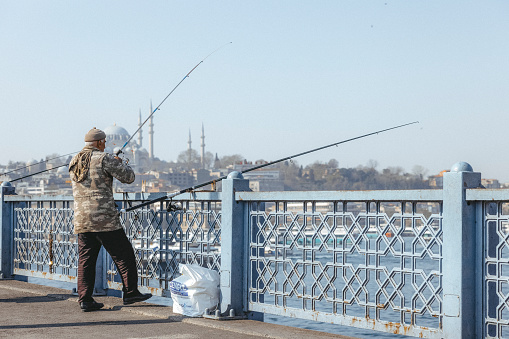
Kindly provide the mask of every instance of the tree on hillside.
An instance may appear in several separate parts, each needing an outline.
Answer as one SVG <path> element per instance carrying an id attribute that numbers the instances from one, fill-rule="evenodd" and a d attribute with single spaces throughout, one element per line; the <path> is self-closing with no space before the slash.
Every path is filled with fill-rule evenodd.
<path id="1" fill-rule="evenodd" d="M 369 161 L 367 166 L 359 166 L 355 168 L 338 168 L 338 162 L 333 159 L 326 163 L 316 162 L 305 167 L 300 166 L 287 162 L 278 166 L 284 178 L 285 190 L 369 190 L 392 189 L 419 189 L 428 188 L 427 182 L 422 179 L 423 171 L 420 169 L 420 175 L 406 173 L 402 167 L 396 166 L 384 169 L 380 172 L 375 169 L 379 165 L 374 161 Z"/>
<path id="2" fill-rule="evenodd" d="M 427 169 L 422 166 L 418 165 L 415 165 L 412 169 L 412 173 L 417 176 L 419 176 L 423 181 L 423 178 L 427 175 L 428 171 Z"/>
<path id="3" fill-rule="evenodd" d="M 189 170 L 193 168 L 199 168 L 201 162 L 201 158 L 196 150 L 192 149 L 187 149 L 189 150 L 183 151 L 178 155 L 177 159 L 177 163 L 182 164 Z"/>
<path id="4" fill-rule="evenodd" d="M 214 159 L 214 155 L 210 152 L 205 152 L 204 159 L 204 167 L 207 168 L 211 168 L 213 167 Z"/>
<path id="5" fill-rule="evenodd" d="M 244 157 L 242 155 L 238 154 L 234 154 L 234 155 L 221 156 L 220 161 L 222 167 L 225 168 L 234 164 L 235 163 L 239 162 L 244 160 Z"/>
<path id="6" fill-rule="evenodd" d="M 150 168 L 151 170 L 160 172 L 164 172 L 168 171 L 169 168 L 172 167 L 172 164 L 163 160 L 160 160 L 160 159 L 156 157 L 152 159 L 152 162 Z"/>
<path id="7" fill-rule="evenodd" d="M 369 160 L 368 161 L 366 167 L 370 168 L 371 169 L 376 169 L 378 166 L 378 162 L 375 160 L 371 159 Z"/>

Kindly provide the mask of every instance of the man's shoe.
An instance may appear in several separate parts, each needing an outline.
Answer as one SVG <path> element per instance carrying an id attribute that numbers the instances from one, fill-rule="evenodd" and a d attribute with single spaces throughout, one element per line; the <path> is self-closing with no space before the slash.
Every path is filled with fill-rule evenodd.
<path id="1" fill-rule="evenodd" d="M 94 301 L 92 302 L 82 302 L 80 303 L 80 307 L 83 312 L 86 312 L 95 311 L 100 309 L 105 306 L 104 305 L 103 303 L 98 303 Z"/>
<path id="2" fill-rule="evenodd" d="M 123 304 L 126 305 L 132 304 L 136 302 L 139 302 L 144 301 L 152 297 L 152 294 L 148 293 L 144 294 L 140 293 L 136 295 L 129 297 L 124 297 L 123 300 Z"/>

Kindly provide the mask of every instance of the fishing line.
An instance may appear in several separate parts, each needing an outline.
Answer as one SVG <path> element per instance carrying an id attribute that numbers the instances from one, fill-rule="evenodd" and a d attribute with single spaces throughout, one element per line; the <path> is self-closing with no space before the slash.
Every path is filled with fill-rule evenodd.
<path id="1" fill-rule="evenodd" d="M 169 93 L 151 113 L 125 143 L 115 154 L 117 157 L 144 125 L 154 114 L 171 95 L 180 85 L 186 78 L 188 78 L 193 71 L 208 58 L 215 53 L 228 45 L 232 44 L 232 42 L 229 42 L 223 45 L 222 45 L 210 53 L 191 69 Z M 78 153 L 79 152 L 74 152 L 65 155 L 50 159 L 34 164 L 19 168 L 2 174 L 2 176 L 13 172 L 19 170 L 30 167 L 37 164 L 69 155 Z M 42 171 L 19 178 L 11 181 L 11 182 L 21 180 L 28 177 L 45 172 L 51 170 L 50 168 L 46 170 Z M 63 165 L 51 169 L 61 167 L 65 165 Z"/>
<path id="2" fill-rule="evenodd" d="M 116 153 L 117 157 L 119 155 L 132 139 L 144 125 L 154 114 L 161 106 L 171 95 L 180 85 L 185 79 L 189 77 L 192 72 L 210 56 L 226 46 L 232 43 L 232 41 L 221 46 L 212 52 L 203 59 L 191 69 L 169 93 L 161 102 L 152 112 L 138 128 L 125 143 Z"/>
<path id="3" fill-rule="evenodd" d="M 68 164 L 64 164 L 62 165 L 56 166 L 50 169 L 48 169 L 38 172 L 28 175 L 12 180 L 9 182 L 13 182 L 21 180 L 35 175 L 43 173 L 49 171 L 65 166 L 69 165 Z M 75 153 L 77 153 L 76 151 Z"/>
<path id="4" fill-rule="evenodd" d="M 11 173 L 17 171 L 39 164 L 63 157 L 71 155 L 78 153 L 79 152 L 73 152 L 68 154 L 67 154 L 44 160 L 39 162 L 15 169 L 1 174 L 2 175 L 6 175 Z"/>
<path id="5" fill-rule="evenodd" d="M 246 170 L 240 171 L 241 174 L 249 172 L 265 167 L 281 162 L 288 160 L 307 154 L 321 150 L 327 148 L 370 136 L 381 133 L 400 128 L 414 124 L 419 123 L 419 121 L 415 121 L 413 122 L 404 124 L 384 129 L 359 136 L 344 140 L 324 146 L 313 149 L 293 155 L 289 156 L 270 162 L 256 166 Z M 131 211 L 151 204 L 157 202 L 172 198 L 180 194 L 189 192 L 193 192 L 197 189 L 226 179 L 229 175 L 225 175 L 225 176 L 174 192 L 169 193 L 165 196 L 160 197 L 152 200 L 147 201 L 138 205 L 125 209 L 125 211 Z"/>

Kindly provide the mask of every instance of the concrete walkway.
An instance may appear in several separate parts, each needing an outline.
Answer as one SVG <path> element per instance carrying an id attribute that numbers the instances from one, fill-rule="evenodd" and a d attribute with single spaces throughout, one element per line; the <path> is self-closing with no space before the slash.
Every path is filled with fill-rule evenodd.
<path id="1" fill-rule="evenodd" d="M 44 286 L 13 280 L 0 280 L 0 338 L 166 338 L 188 339 L 201 338 L 273 338 L 296 339 L 325 338 L 352 338 L 343 336 L 248 320 L 220 321 L 201 318 L 191 318 L 172 313 L 172 307 L 145 303 L 138 303 L 124 307 L 120 298 L 112 297 L 94 297 L 97 301 L 105 304 L 105 309 L 93 312 L 82 312 L 78 306 L 76 297 L 67 290 Z"/>

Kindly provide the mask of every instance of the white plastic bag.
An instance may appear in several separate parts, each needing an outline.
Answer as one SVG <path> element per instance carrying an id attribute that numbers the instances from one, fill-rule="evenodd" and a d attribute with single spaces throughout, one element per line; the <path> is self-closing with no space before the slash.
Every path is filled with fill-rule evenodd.
<path id="1" fill-rule="evenodd" d="M 183 275 L 171 281 L 169 285 L 173 302 L 173 312 L 193 317 L 198 317 L 203 315 L 206 308 L 212 310 L 219 304 L 219 291 L 220 277 L 218 272 L 192 264 L 179 264 L 179 272 Z"/>

